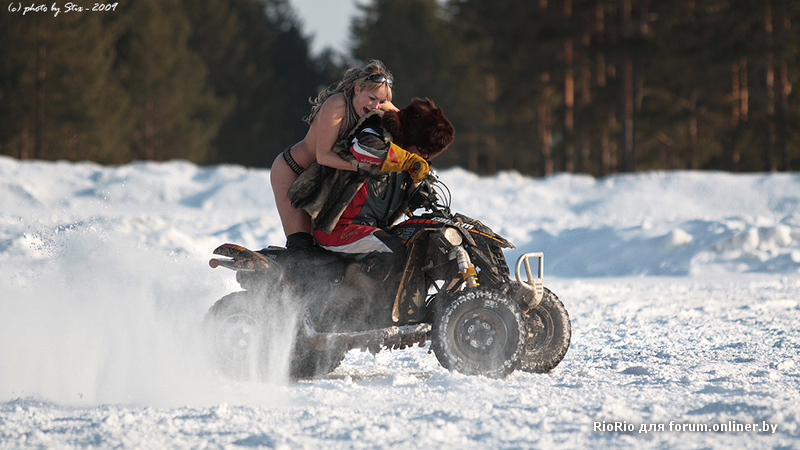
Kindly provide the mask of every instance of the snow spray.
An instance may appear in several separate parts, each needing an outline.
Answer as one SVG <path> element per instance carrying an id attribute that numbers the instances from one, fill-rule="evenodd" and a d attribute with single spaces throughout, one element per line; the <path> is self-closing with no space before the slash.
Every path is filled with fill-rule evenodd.
<path id="1" fill-rule="evenodd" d="M 209 273 L 204 262 L 150 250 L 122 234 L 84 225 L 74 230 L 60 230 L 57 236 L 42 236 L 41 240 L 51 256 L 25 266 L 3 271 L 0 280 L 7 287 L 0 302 L 0 399 L 36 397 L 64 404 L 128 403 L 161 406 L 220 403 L 282 403 L 280 391 L 263 384 L 243 387 L 232 384 L 209 367 L 202 351 L 200 325 L 207 308 L 229 288 L 214 273 Z"/>

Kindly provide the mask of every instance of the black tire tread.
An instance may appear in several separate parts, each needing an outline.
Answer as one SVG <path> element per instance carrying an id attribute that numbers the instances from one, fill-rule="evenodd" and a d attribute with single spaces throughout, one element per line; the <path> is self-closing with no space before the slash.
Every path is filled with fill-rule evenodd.
<path id="1" fill-rule="evenodd" d="M 516 369 L 519 359 L 524 351 L 524 338 L 527 334 L 526 324 L 521 311 L 515 302 L 508 296 L 497 290 L 482 287 L 457 292 L 452 300 L 442 307 L 437 309 L 437 316 L 433 324 L 431 338 L 431 347 L 442 366 L 449 370 L 454 370 L 467 375 L 482 375 L 491 378 L 503 378 Z M 513 348 L 506 360 L 501 364 L 487 367 L 470 360 L 462 358 L 454 348 L 455 344 L 450 340 L 448 330 L 451 325 L 450 320 L 457 309 L 470 307 L 470 303 L 484 301 L 494 301 L 510 313 L 514 321 L 513 326 L 518 342 L 510 344 Z"/>
<path id="2" fill-rule="evenodd" d="M 537 307 L 531 309 L 524 314 L 527 323 L 528 337 L 525 347 L 525 351 L 520 360 L 519 369 L 531 373 L 547 373 L 557 366 L 564 358 L 568 350 L 571 339 L 571 325 L 568 312 L 558 297 L 545 287 L 543 299 Z M 545 331 L 548 335 L 544 344 L 535 342 L 536 338 L 535 333 Z M 544 321 L 544 327 L 551 326 L 552 330 L 540 330 Z"/>

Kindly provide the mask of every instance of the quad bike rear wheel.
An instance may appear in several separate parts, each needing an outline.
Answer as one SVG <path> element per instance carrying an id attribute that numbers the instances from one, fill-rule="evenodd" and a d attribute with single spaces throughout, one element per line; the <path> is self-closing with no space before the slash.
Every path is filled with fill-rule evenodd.
<path id="1" fill-rule="evenodd" d="M 524 313 L 525 320 L 527 324 L 527 339 L 525 339 L 525 350 L 520 360 L 519 369 L 527 372 L 538 373 L 547 373 L 558 365 L 563 359 L 569 347 L 571 338 L 571 326 L 568 313 L 563 304 L 553 292 L 544 287 L 544 295 L 539 305 Z"/>
<path id="2" fill-rule="evenodd" d="M 264 356 L 264 335 L 263 322 L 255 304 L 251 300 L 248 292 L 241 291 L 229 294 L 221 298 L 210 308 L 205 317 L 203 325 L 204 340 L 212 362 L 218 369 L 226 375 L 236 379 L 244 379 L 249 380 L 261 378 L 261 362 Z"/>
<path id="3" fill-rule="evenodd" d="M 271 372 L 270 365 L 280 368 L 282 359 L 280 355 L 289 348 L 279 348 L 281 340 L 292 346 L 290 359 L 288 370 L 290 379 L 295 380 L 327 374 L 334 370 L 344 359 L 347 349 L 334 348 L 316 349 L 307 342 L 301 330 L 297 331 L 294 339 L 282 340 L 296 332 L 293 328 L 267 312 L 263 301 L 251 291 L 241 291 L 224 296 L 209 309 L 204 321 L 205 342 L 213 363 L 220 371 L 231 378 L 243 380 L 258 380 L 269 379 Z"/>
<path id="4" fill-rule="evenodd" d="M 432 328 L 432 347 L 437 358 L 445 368 L 469 375 L 482 375 L 492 378 L 504 378 L 515 369 L 524 350 L 525 337 L 527 334 L 526 323 L 518 306 L 510 297 L 497 290 L 485 288 L 477 288 L 457 292 L 450 302 L 438 309 Z"/>

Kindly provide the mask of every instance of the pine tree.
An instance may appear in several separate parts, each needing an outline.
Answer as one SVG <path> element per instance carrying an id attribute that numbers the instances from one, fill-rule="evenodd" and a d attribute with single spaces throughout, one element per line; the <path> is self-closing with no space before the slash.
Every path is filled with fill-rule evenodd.
<path id="1" fill-rule="evenodd" d="M 214 154 L 209 162 L 232 162 L 254 166 L 269 167 L 276 156 L 287 146 L 301 139 L 308 128 L 302 119 L 310 109 L 308 98 L 316 95 L 323 84 L 323 78 L 309 54 L 309 40 L 302 35 L 293 12 L 286 0 L 183 0 L 190 11 L 193 30 L 190 46 L 199 53 L 209 71 L 208 79 L 218 97 L 224 99 L 225 118 L 214 140 Z"/>
<path id="2" fill-rule="evenodd" d="M 10 155 L 24 159 L 32 157 L 30 138 L 32 123 L 32 109 L 35 92 L 33 87 L 35 60 L 29 57 L 35 52 L 35 40 L 31 38 L 37 24 L 32 17 L 22 21 L 18 16 L 0 13 L 0 40 L 4 47 L 4 55 L 0 60 L 0 153 Z"/>
<path id="3" fill-rule="evenodd" d="M 0 143 L 4 152 L 21 158 L 72 159 L 91 159 L 103 162 L 113 162 L 118 152 L 127 153 L 127 143 L 125 139 L 127 127 L 125 116 L 128 98 L 112 71 L 115 58 L 114 47 L 114 29 L 106 25 L 106 18 L 101 15 L 62 14 L 57 16 L 45 12 L 28 16 L 3 17 L 4 42 L 12 49 L 4 60 L 2 72 L 2 97 L 7 99 L 0 113 L 4 127 L 0 133 Z"/>
<path id="4" fill-rule="evenodd" d="M 118 43 L 120 60 L 116 71 L 132 98 L 132 112 L 136 118 L 136 132 L 132 137 L 133 152 L 136 158 L 163 160 L 174 158 L 183 158 L 199 162 L 205 161 L 211 149 L 211 140 L 216 133 L 221 119 L 218 108 L 218 100 L 207 84 L 207 70 L 201 58 L 189 48 L 190 24 L 180 0 L 140 0 L 126 5 L 120 13 L 127 21 L 127 26 Z"/>

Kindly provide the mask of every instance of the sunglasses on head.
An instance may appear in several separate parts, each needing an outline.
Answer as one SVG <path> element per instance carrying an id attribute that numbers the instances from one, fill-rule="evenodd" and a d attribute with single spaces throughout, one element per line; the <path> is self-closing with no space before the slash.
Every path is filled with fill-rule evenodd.
<path id="1" fill-rule="evenodd" d="M 374 74 L 367 77 L 367 79 L 376 83 L 387 83 L 390 88 L 394 87 L 393 86 L 393 79 L 389 78 L 382 74 Z"/>

